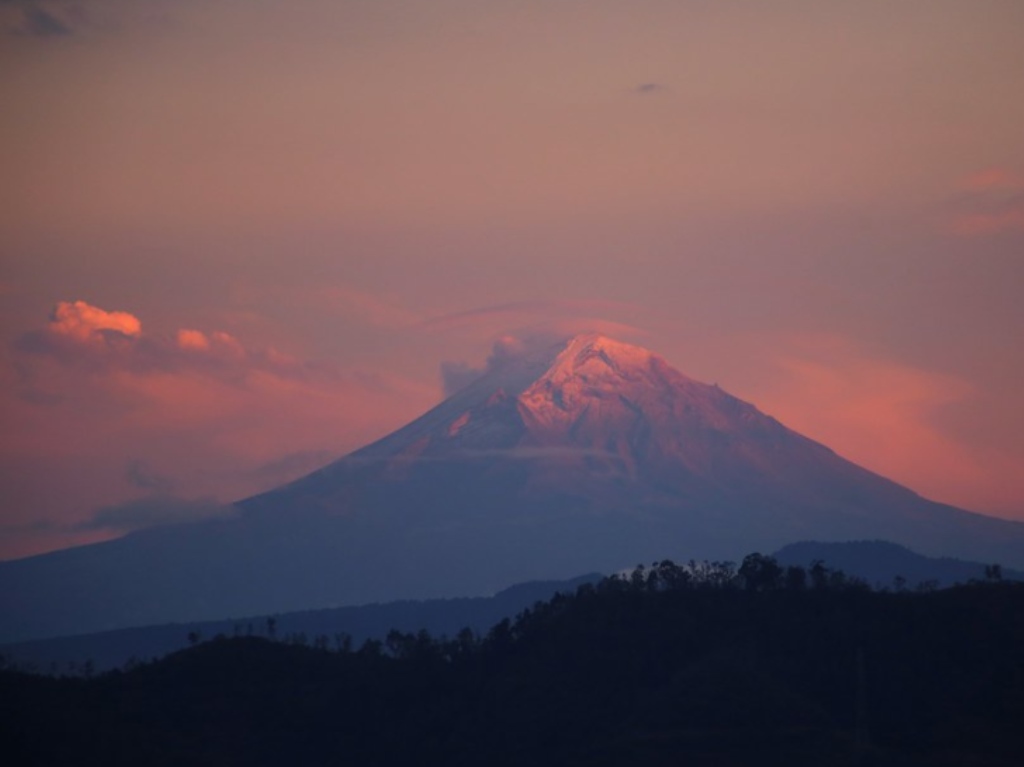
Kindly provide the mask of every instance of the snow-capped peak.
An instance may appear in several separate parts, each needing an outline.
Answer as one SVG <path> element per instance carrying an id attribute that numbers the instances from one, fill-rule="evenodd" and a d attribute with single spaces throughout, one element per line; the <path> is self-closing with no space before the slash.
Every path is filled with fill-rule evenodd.
<path id="1" fill-rule="evenodd" d="M 609 373 L 621 377 L 630 369 L 644 369 L 649 366 L 653 354 L 646 349 L 616 341 L 597 334 L 581 334 L 570 339 L 542 379 L 557 381 L 576 376 L 608 375 Z"/>
<path id="2" fill-rule="evenodd" d="M 650 365 L 655 356 L 645 349 L 618 342 L 597 334 L 587 334 L 571 338 L 549 368 L 519 395 L 520 410 L 527 419 L 539 424 L 551 426 L 560 421 L 572 422 L 598 401 L 605 400 L 622 408 L 622 400 L 630 399 L 632 390 L 638 387 L 647 388 L 656 379 Z"/>

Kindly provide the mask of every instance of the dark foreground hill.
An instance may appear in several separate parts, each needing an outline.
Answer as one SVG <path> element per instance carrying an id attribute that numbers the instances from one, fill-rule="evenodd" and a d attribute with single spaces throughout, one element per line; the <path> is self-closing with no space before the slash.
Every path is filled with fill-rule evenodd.
<path id="1" fill-rule="evenodd" d="M 149 665 L 88 680 L 43 678 L 8 672 L 0 676 L 0 728 L 3 752 L 17 764 L 209 765 L 788 765 L 1019 765 L 1024 746 L 1024 586 L 995 582 L 926 593 L 877 593 L 826 570 L 782 570 L 763 557 L 746 562 L 740 579 L 728 567 L 703 566 L 697 574 L 669 565 L 580 589 L 575 596 L 557 597 L 495 627 L 481 640 L 467 631 L 450 640 L 396 631 L 385 641 L 342 652 L 245 637 L 209 642 Z"/>

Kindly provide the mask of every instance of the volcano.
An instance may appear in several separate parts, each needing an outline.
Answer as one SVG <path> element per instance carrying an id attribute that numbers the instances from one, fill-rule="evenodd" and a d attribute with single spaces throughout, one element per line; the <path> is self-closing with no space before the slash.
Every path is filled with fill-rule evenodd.
<path id="1" fill-rule="evenodd" d="M 388 600 L 492 593 L 512 583 L 618 569 L 658 559 L 737 559 L 752 551 L 770 552 L 795 541 L 889 540 L 926 555 L 956 557 L 1024 568 L 1024 524 L 1000 520 L 939 504 L 852 463 L 715 386 L 690 379 L 647 350 L 591 333 L 495 358 L 485 374 L 407 426 L 292 483 L 240 502 L 238 517 L 145 530 L 108 542 L 0 564 L 0 606 L 5 623 L 2 638 L 12 640 L 174 620 L 194 620 Z"/>

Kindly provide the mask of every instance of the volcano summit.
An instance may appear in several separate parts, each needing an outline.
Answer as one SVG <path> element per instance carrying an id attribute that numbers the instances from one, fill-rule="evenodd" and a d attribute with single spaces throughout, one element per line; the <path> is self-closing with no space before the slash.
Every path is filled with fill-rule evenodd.
<path id="1" fill-rule="evenodd" d="M 212 618 L 384 600 L 488 593 L 515 582 L 618 569 L 665 558 L 736 559 L 751 551 L 769 552 L 796 541 L 890 540 L 929 555 L 952 556 L 1024 568 L 1024 524 L 990 518 L 926 500 L 910 490 L 855 465 L 718 388 L 688 378 L 645 349 L 589 334 L 495 358 L 482 376 L 407 426 L 290 484 L 241 502 L 237 518 L 149 529 L 113 541 L 0 564 L 0 605 L 7 627 L 20 626 L 13 639 L 173 620 Z"/>

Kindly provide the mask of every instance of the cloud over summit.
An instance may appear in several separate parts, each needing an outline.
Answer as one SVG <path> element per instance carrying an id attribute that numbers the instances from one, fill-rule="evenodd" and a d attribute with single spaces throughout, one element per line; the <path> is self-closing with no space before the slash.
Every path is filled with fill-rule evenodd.
<path id="1" fill-rule="evenodd" d="M 468 363 L 459 361 L 443 361 L 440 366 L 444 395 L 449 396 L 471 384 L 486 374 L 496 371 L 534 350 L 551 344 L 563 337 L 568 338 L 571 334 L 562 336 L 544 332 L 536 332 L 529 334 L 504 334 L 497 338 L 493 343 L 491 352 L 482 366 L 474 366 Z"/>

